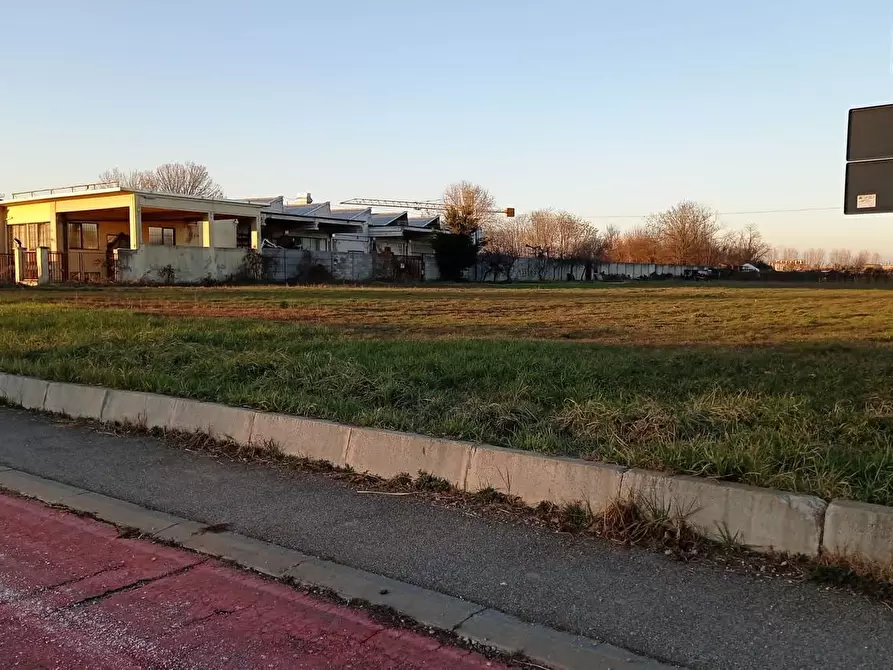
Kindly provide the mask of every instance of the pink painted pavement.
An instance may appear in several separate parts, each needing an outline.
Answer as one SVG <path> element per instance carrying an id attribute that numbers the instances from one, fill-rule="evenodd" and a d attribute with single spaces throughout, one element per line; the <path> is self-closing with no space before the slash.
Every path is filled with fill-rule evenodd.
<path id="1" fill-rule="evenodd" d="M 5 668 L 309 668 L 472 670 L 505 666 L 415 632 L 381 625 L 361 611 L 327 602 L 201 556 L 138 539 L 119 538 L 115 527 L 24 499 L 0 494 L 0 664 Z"/>

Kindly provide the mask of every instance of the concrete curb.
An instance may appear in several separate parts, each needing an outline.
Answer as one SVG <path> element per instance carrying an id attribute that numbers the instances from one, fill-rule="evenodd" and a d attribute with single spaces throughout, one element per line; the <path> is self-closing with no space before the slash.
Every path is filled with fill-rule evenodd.
<path id="1" fill-rule="evenodd" d="M 202 524 L 12 469 L 0 467 L 0 488 L 53 505 L 88 514 L 117 526 L 136 530 L 147 537 L 175 544 L 199 553 L 230 561 L 241 567 L 278 579 L 291 579 L 303 585 L 330 589 L 347 601 L 362 601 L 394 610 L 429 628 L 455 633 L 460 637 L 509 654 L 519 653 L 537 663 L 559 670 L 663 670 L 671 667 L 607 644 L 528 623 L 487 607 L 367 572 L 309 556 L 296 551 L 231 532 L 212 533 Z"/>
<path id="2" fill-rule="evenodd" d="M 645 496 L 648 501 L 675 516 L 682 516 L 703 535 L 718 540 L 735 540 L 757 551 L 783 550 L 789 553 L 813 556 L 819 553 L 827 503 L 818 497 L 795 494 L 733 483 L 722 483 L 691 476 L 676 476 L 634 469 L 626 472 L 623 477 L 621 497 Z"/>
<path id="3" fill-rule="evenodd" d="M 889 560 L 893 555 L 893 509 L 841 501 L 829 505 L 817 497 L 686 476 L 630 469 L 624 467 L 384 430 L 351 427 L 342 424 L 159 395 L 47 381 L 0 373 L 0 398 L 14 405 L 107 422 L 134 423 L 147 427 L 191 432 L 200 431 L 246 444 L 274 443 L 288 455 L 303 456 L 383 477 L 423 471 L 444 479 L 461 490 L 473 492 L 488 487 L 520 497 L 526 504 L 582 502 L 597 514 L 619 496 L 644 497 L 656 506 L 688 516 L 689 521 L 707 535 L 720 540 L 732 539 L 753 549 L 816 556 L 823 550 L 843 551 L 873 560 Z"/>
<path id="4" fill-rule="evenodd" d="M 832 554 L 858 556 L 883 565 L 893 564 L 893 508 L 845 500 L 833 500 L 829 506 L 826 514 L 822 550 Z"/>

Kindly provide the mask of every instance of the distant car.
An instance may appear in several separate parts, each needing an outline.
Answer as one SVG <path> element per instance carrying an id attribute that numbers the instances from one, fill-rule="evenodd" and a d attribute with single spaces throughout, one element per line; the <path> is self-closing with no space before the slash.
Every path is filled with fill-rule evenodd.
<path id="1" fill-rule="evenodd" d="M 698 281 L 706 281 L 716 277 L 716 271 L 712 269 L 687 269 L 683 271 L 682 279 Z"/>

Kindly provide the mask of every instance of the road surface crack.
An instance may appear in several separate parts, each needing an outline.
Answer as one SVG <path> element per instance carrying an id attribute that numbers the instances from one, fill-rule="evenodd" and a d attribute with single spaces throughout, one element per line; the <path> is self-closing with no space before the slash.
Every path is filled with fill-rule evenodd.
<path id="1" fill-rule="evenodd" d="M 46 593 L 97 577 L 108 572 L 112 572 L 126 566 L 124 563 L 118 563 L 99 570 L 91 574 L 73 577 L 60 582 L 41 587 L 32 592 L 23 593 L 18 596 L 4 601 L 4 604 L 40 597 Z"/>
<path id="2" fill-rule="evenodd" d="M 473 612 L 459 622 L 453 626 L 452 631 L 455 631 L 461 627 L 465 623 L 473 617 L 479 614 L 487 609 L 487 607 L 481 607 L 481 608 Z"/>
<path id="3" fill-rule="evenodd" d="M 141 588 L 151 583 L 171 577 L 186 573 L 210 559 L 205 559 L 198 562 L 166 572 L 156 576 L 142 579 L 136 581 L 116 588 L 107 590 L 97 595 L 84 598 L 66 605 L 60 609 L 71 609 L 75 608 L 88 607 L 104 600 L 114 595 L 125 592 Z"/>
<path id="4" fill-rule="evenodd" d="M 381 629 L 374 632 L 370 635 L 361 641 L 360 644 L 365 644 L 373 638 L 389 629 L 384 627 L 381 628 Z"/>
<path id="5" fill-rule="evenodd" d="M 245 608 L 236 608 L 232 609 L 220 608 L 216 608 L 211 613 L 188 620 L 183 623 L 180 628 L 185 629 L 202 624 L 204 622 L 217 617 L 225 617 L 244 610 Z"/>

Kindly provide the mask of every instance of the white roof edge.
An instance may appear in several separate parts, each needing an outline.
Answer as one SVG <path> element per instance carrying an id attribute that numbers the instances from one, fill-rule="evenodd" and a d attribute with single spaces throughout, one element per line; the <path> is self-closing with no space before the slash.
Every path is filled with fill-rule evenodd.
<path id="1" fill-rule="evenodd" d="M 44 200 L 54 200 L 105 194 L 124 192 L 134 192 L 119 186 L 104 189 L 100 189 L 76 191 L 64 193 L 46 193 L 49 189 L 42 189 L 33 191 L 36 195 L 25 197 L 8 197 L 0 200 L 0 205 L 5 205 Z M 43 194 L 38 194 L 42 190 Z"/>
<path id="2" fill-rule="evenodd" d="M 243 200 L 222 198 L 206 198 L 199 196 L 193 196 L 153 191 L 130 189 L 118 186 L 106 189 L 87 190 L 64 193 L 45 193 L 27 197 L 7 198 L 0 201 L 0 205 L 13 205 L 28 202 L 32 202 L 44 200 L 57 200 L 86 197 L 116 193 L 131 193 L 143 196 L 170 198 L 182 200 L 199 201 L 228 204 L 261 209 L 266 205 L 247 202 Z"/>

